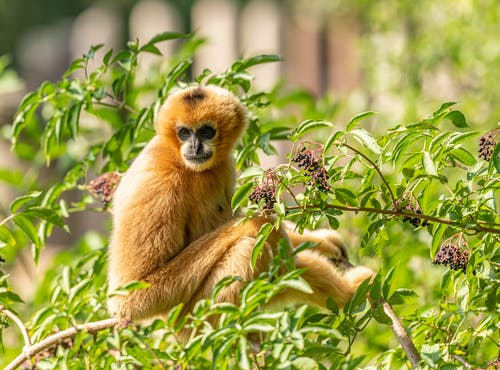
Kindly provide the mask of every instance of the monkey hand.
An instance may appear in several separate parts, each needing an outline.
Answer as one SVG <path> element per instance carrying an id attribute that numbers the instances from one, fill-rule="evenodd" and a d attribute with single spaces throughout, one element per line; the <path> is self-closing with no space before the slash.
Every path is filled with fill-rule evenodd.
<path id="1" fill-rule="evenodd" d="M 115 295 L 107 299 L 107 307 L 108 311 L 111 315 L 120 319 L 125 323 L 131 322 L 132 316 L 130 310 L 130 303 L 127 303 L 127 300 L 122 296 Z"/>

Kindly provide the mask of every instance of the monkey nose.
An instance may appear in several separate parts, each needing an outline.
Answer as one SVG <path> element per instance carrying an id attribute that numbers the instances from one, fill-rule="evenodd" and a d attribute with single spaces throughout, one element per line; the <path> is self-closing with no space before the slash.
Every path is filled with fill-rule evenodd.
<path id="1" fill-rule="evenodd" d="M 192 147 L 195 154 L 198 155 L 202 153 L 203 146 L 201 140 L 200 141 L 197 137 L 193 135 L 192 142 Z"/>

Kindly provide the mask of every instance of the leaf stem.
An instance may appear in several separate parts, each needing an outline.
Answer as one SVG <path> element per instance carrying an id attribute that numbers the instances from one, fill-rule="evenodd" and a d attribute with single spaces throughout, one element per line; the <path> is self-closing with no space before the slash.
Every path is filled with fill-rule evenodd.
<path id="1" fill-rule="evenodd" d="M 389 184 L 385 178 L 377 164 L 364 154 L 363 153 L 352 146 L 346 143 L 339 143 L 339 145 L 344 146 L 348 148 L 356 153 L 362 157 L 367 161 L 369 162 L 372 167 L 376 170 L 380 177 L 383 182 L 387 188 L 389 192 L 392 202 L 394 208 L 396 208 L 396 201 L 395 196 Z"/>

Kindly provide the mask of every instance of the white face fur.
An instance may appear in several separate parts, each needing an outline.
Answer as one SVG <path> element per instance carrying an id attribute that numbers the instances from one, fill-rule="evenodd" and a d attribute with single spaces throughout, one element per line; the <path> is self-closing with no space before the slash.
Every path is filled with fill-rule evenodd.
<path id="1" fill-rule="evenodd" d="M 193 127 L 192 125 L 188 126 L 181 123 L 176 126 L 176 130 L 177 136 L 181 144 L 181 154 L 185 164 L 189 168 L 196 171 L 202 171 L 212 166 L 215 156 L 215 143 L 218 133 L 216 128 L 212 123 L 206 122 Z"/>

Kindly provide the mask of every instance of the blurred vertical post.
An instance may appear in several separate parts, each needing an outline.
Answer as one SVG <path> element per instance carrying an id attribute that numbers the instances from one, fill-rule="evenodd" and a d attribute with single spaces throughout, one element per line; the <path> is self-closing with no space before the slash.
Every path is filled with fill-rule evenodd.
<path id="1" fill-rule="evenodd" d="M 208 68 L 215 72 L 220 72 L 228 68 L 234 61 L 237 56 L 237 9 L 234 1 L 228 0 L 200 0 L 193 5 L 191 16 L 193 30 L 199 32 L 199 35 L 207 38 L 207 43 L 198 52 L 195 58 L 193 69 L 195 75 L 201 73 L 203 69 Z"/>

